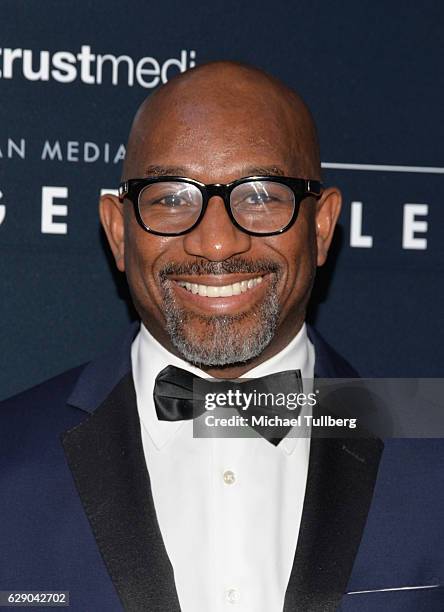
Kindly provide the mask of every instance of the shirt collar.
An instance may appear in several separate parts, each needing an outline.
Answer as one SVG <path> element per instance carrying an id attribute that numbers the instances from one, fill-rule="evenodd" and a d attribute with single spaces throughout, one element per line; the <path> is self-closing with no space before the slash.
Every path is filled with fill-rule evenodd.
<path id="1" fill-rule="evenodd" d="M 142 425 L 157 449 L 162 449 L 183 427 L 188 421 L 178 421 L 172 422 L 159 420 L 155 408 L 153 396 L 154 385 L 157 374 L 169 364 L 183 369 L 202 377 L 208 377 L 207 373 L 173 354 L 157 341 L 142 323 L 139 332 L 133 342 L 131 349 L 131 360 L 139 414 Z M 298 333 L 282 350 L 266 361 L 253 368 L 240 377 L 246 378 L 263 376 L 291 369 L 301 369 L 302 379 L 312 379 L 314 370 L 314 348 L 307 335 L 305 322 Z M 277 447 L 289 454 L 293 452 L 300 438 L 286 436 Z"/>

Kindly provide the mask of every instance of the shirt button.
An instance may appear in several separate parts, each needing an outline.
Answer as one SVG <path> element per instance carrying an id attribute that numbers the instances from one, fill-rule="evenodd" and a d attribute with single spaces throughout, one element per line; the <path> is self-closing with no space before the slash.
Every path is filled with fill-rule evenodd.
<path id="1" fill-rule="evenodd" d="M 226 599 L 228 603 L 233 604 L 237 603 L 240 599 L 240 595 L 237 589 L 233 588 L 226 590 Z"/>
<path id="2" fill-rule="evenodd" d="M 226 470 L 223 474 L 223 479 L 226 485 L 227 484 L 234 484 L 234 483 L 236 479 L 234 472 L 230 470 Z"/>

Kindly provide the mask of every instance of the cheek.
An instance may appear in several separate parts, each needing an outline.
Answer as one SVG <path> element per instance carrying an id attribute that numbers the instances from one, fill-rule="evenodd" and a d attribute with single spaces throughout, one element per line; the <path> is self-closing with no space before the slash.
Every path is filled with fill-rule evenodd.
<path id="1" fill-rule="evenodd" d="M 125 248 L 125 265 L 128 282 L 131 292 L 139 303 L 143 303 L 148 309 L 152 303 L 158 301 L 157 295 L 158 293 L 157 282 L 155 274 L 156 262 L 161 257 L 165 247 L 163 238 L 154 236 L 144 232 L 143 234 L 136 228 L 131 227 L 127 233 Z"/>
<path id="2" fill-rule="evenodd" d="M 179 263 L 187 259 L 183 246 L 183 239 L 179 237 L 168 237 L 156 236 L 143 231 L 139 233 L 138 228 L 131 228 L 129 235 L 129 242 L 130 246 L 125 253 L 128 283 L 133 297 L 144 311 L 159 316 L 163 316 L 164 306 L 164 298 L 159 279 L 159 272 L 172 262 Z"/>
<path id="3" fill-rule="evenodd" d="M 310 290 L 314 279 L 316 267 L 316 236 L 313 216 L 304 211 L 302 210 L 295 224 L 290 230 L 274 241 L 273 247 L 281 256 L 285 264 L 286 271 L 285 278 L 285 284 L 283 288 L 283 302 L 289 300 L 292 304 L 302 299 Z"/>
<path id="4" fill-rule="evenodd" d="M 303 268 L 311 267 L 316 257 L 316 235 L 314 229 L 314 223 L 312 218 L 301 210 L 301 212 L 294 226 L 280 237 L 276 237 L 275 244 L 275 249 L 280 252 L 286 262 L 289 275 L 294 274 Z"/>

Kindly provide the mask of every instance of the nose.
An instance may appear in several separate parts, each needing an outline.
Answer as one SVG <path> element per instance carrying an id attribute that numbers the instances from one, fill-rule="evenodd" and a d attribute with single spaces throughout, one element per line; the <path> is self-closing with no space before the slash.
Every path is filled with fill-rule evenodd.
<path id="1" fill-rule="evenodd" d="M 244 253 L 250 249 L 251 243 L 251 236 L 235 227 L 226 211 L 223 199 L 218 196 L 214 196 L 209 199 L 207 208 L 203 218 L 197 227 L 192 231 L 184 235 L 183 245 L 186 252 L 190 255 L 204 258 L 211 261 L 222 261 L 239 254 Z"/>

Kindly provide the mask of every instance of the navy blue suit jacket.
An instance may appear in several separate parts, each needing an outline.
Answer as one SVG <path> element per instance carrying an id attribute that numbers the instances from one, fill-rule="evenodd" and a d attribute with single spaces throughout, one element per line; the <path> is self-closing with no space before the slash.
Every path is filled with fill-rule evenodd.
<path id="1" fill-rule="evenodd" d="M 98 360 L 65 373 L 0 405 L 0 590 L 69 590 L 72 611 L 117 611 L 179 612 L 173 574 L 158 526 L 142 446 L 130 360 L 130 345 L 136 330 L 135 326 L 111 353 Z M 377 439 L 312 440 L 306 494 L 297 548 L 283 612 L 353 612 L 398 611 L 409 612 L 444 612 L 444 578 L 443 498 L 444 448 L 442 440 L 386 440 L 384 445 Z M 316 352 L 315 374 L 320 377 L 354 377 L 356 372 L 324 342 L 313 329 L 308 330 Z"/>

